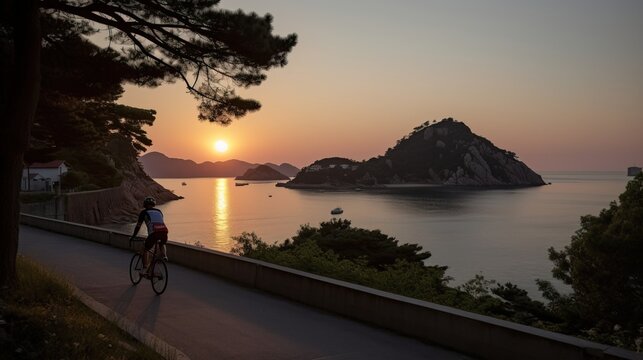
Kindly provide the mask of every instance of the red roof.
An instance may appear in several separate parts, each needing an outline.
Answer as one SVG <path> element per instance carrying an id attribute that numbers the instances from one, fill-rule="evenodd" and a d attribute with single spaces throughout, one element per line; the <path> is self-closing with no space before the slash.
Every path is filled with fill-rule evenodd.
<path id="1" fill-rule="evenodd" d="M 44 163 L 40 163 L 36 162 L 29 165 L 29 168 L 57 168 L 61 166 L 64 162 L 64 160 L 55 160 L 48 162 Z"/>

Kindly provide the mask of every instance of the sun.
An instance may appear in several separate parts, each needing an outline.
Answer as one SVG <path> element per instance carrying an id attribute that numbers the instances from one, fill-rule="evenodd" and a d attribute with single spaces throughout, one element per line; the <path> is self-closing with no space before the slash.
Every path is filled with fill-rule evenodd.
<path id="1" fill-rule="evenodd" d="M 218 152 L 222 153 L 227 151 L 228 149 L 228 145 L 225 141 L 221 140 L 217 140 L 214 144 L 214 149 Z"/>

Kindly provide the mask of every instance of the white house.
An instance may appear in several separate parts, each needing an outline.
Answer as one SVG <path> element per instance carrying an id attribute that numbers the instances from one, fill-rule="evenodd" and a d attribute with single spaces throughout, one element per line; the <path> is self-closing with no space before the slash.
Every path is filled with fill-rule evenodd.
<path id="1" fill-rule="evenodd" d="M 55 160 L 45 163 L 33 163 L 24 167 L 23 170 L 21 185 L 21 191 L 54 191 L 55 188 L 60 185 L 60 181 L 61 175 L 69 171 L 68 165 L 62 160 Z"/>

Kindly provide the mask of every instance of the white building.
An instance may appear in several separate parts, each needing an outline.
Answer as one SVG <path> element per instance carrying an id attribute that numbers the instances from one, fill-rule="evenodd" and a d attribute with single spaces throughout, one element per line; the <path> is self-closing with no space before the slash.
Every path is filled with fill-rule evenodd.
<path id="1" fill-rule="evenodd" d="M 53 191 L 59 186 L 61 175 L 69 171 L 68 165 L 62 160 L 56 160 L 45 163 L 35 163 L 25 166 L 23 169 L 21 185 L 21 191 Z"/>

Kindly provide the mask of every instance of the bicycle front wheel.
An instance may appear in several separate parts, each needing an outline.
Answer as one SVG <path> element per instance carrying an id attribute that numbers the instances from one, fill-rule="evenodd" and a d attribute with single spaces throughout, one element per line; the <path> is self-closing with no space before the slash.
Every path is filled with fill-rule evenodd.
<path id="1" fill-rule="evenodd" d="M 134 254 L 130 262 L 129 270 L 129 274 L 131 282 L 135 285 L 139 283 L 141 281 L 141 277 L 140 272 L 143 268 L 143 260 L 141 255 L 137 253 L 135 254 Z"/>
<path id="2" fill-rule="evenodd" d="M 159 295 L 163 293 L 167 286 L 168 277 L 168 273 L 167 266 L 164 261 L 160 260 L 155 260 L 152 265 L 151 280 L 153 289 L 155 293 Z"/>

